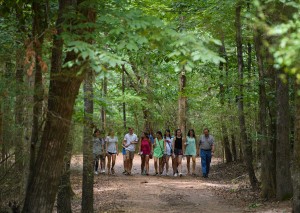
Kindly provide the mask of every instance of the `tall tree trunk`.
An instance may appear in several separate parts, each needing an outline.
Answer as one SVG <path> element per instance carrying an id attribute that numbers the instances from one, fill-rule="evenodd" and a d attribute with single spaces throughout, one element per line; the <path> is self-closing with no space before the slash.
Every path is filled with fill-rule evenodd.
<path id="1" fill-rule="evenodd" d="M 62 46 L 63 42 L 60 36 L 62 32 L 61 24 L 64 22 L 64 18 L 63 14 L 67 14 L 73 5 L 73 0 L 59 0 L 59 13 L 57 23 L 57 36 L 55 36 L 53 45 L 51 67 L 49 94 L 47 117 L 38 154 L 35 163 L 35 168 L 33 178 L 28 183 L 25 200 L 22 212 L 52 212 L 56 194 L 58 189 L 59 180 L 62 174 L 63 160 L 66 148 L 68 135 L 69 135 L 70 125 L 74 105 L 81 83 L 84 79 L 85 71 L 78 73 L 79 67 L 76 65 L 70 68 L 66 67 L 62 69 Z M 92 5 L 87 1 L 86 8 L 83 12 L 84 17 L 87 17 L 87 21 L 94 22 L 96 18 L 96 13 Z M 77 55 L 72 52 L 68 52 L 66 56 L 66 62 L 76 59 Z M 90 31 L 86 30 L 82 30 L 81 33 Z"/>
<path id="2" fill-rule="evenodd" d="M 300 212 L 300 96 L 298 92 L 299 90 L 300 92 L 300 86 L 296 82 L 295 89 L 295 103 L 296 107 L 295 124 L 295 139 L 294 143 L 293 160 L 292 170 L 293 190 L 293 200 L 292 205 L 293 213 L 297 213 Z"/>
<path id="3" fill-rule="evenodd" d="M 43 9 L 45 2 L 43 1 L 42 3 L 37 1 L 33 1 L 32 7 L 34 16 L 33 19 L 33 43 L 35 54 L 35 62 L 31 62 L 35 64 L 34 91 L 33 102 L 34 100 L 33 111 L 33 122 L 31 138 L 30 157 L 30 162 L 29 179 L 33 178 L 32 177 L 35 164 L 36 156 L 36 147 L 38 143 L 39 139 L 39 132 L 41 131 L 40 126 L 40 121 L 42 112 L 43 100 L 44 90 L 43 92 L 42 73 L 42 67 L 40 66 L 42 62 L 42 48 L 44 37 L 42 32 L 46 29 L 43 25 L 43 16 L 44 14 Z"/>
<path id="4" fill-rule="evenodd" d="M 236 28 L 236 41 L 237 49 L 238 69 L 239 79 L 240 83 L 239 92 L 238 104 L 239 118 L 241 137 L 241 141 L 242 139 L 244 153 L 245 163 L 246 163 L 250 181 L 252 188 L 256 188 L 257 186 L 257 178 L 256 178 L 253 166 L 252 146 L 251 142 L 248 138 L 246 130 L 246 125 L 244 111 L 244 105 L 243 98 L 244 96 L 243 91 L 244 87 L 243 82 L 243 56 L 242 41 L 241 20 L 242 1 L 239 1 L 236 7 L 236 18 L 235 22 Z"/>
<path id="5" fill-rule="evenodd" d="M 232 154 L 230 149 L 230 145 L 229 141 L 228 132 L 226 125 L 226 120 L 224 115 L 221 115 L 221 128 L 223 141 L 224 145 L 225 157 L 227 163 L 232 162 Z M 224 108 L 225 100 L 225 87 L 223 83 L 220 83 L 220 103 L 222 108 Z M 219 53 L 220 51 L 220 56 L 225 58 L 226 56 L 226 51 L 224 41 L 224 36 L 222 36 L 222 45 L 220 48 Z M 219 69 L 221 74 L 220 75 L 220 82 L 224 82 L 224 63 L 222 62 L 220 62 Z M 226 70 L 225 70 L 226 72 L 228 71 Z"/>
<path id="6" fill-rule="evenodd" d="M 278 76 L 277 83 L 277 122 L 276 159 L 276 195 L 277 199 L 282 200 L 289 199 L 292 195 L 292 185 L 290 167 L 290 142 L 289 137 L 290 133 L 289 98 L 289 84 L 288 79 L 284 83 Z M 284 73 L 284 71 L 280 70 L 279 75 Z"/>
<path id="7" fill-rule="evenodd" d="M 186 115 L 187 107 L 187 98 L 185 92 L 186 82 L 186 78 L 185 71 L 184 69 L 181 73 L 179 80 L 179 91 L 178 108 L 178 126 L 185 135 L 186 131 L 186 127 L 187 119 Z"/>
<path id="8" fill-rule="evenodd" d="M 255 42 L 256 56 L 258 65 L 259 77 L 259 119 L 260 127 L 259 125 L 260 133 L 260 138 L 261 160 L 261 166 L 262 164 L 261 173 L 261 186 L 262 194 L 261 192 L 262 197 L 267 198 L 275 197 L 276 191 L 276 180 L 274 174 L 274 170 L 275 164 L 273 160 L 272 146 L 271 141 L 268 137 L 267 128 L 267 99 L 265 81 L 266 81 L 265 77 L 265 73 L 263 59 L 264 59 L 263 55 L 263 51 L 262 34 L 258 29 L 254 36 Z"/>
<path id="9" fill-rule="evenodd" d="M 93 161 L 93 154 L 92 150 L 93 146 L 93 107 L 93 74 L 91 69 L 86 73 L 86 77 L 84 81 L 84 119 L 85 123 L 84 128 L 83 153 L 83 170 L 82 193 L 82 204 L 81 202 L 82 207 L 81 212 L 84 213 L 93 213 L 93 183 L 94 179 L 93 166 L 94 166 Z"/>
<path id="10" fill-rule="evenodd" d="M 104 131 L 106 128 L 106 108 L 107 107 L 103 106 L 101 108 L 101 126 Z M 102 98 L 105 99 L 107 95 L 107 77 L 104 77 L 102 84 Z"/>
<path id="11" fill-rule="evenodd" d="M 125 68 L 123 64 L 122 69 L 122 94 L 124 98 L 125 92 L 125 72 L 124 70 Z M 124 102 L 122 103 L 123 119 L 123 126 L 125 130 L 126 128 L 126 103 Z"/>
<path id="12" fill-rule="evenodd" d="M 24 168 L 24 158 L 23 154 L 24 146 L 24 104 L 24 81 L 24 62 L 25 54 L 24 41 L 19 47 L 16 51 L 16 71 L 15 78 L 17 83 L 15 105 L 15 123 L 16 127 L 15 138 L 15 143 L 16 151 L 15 149 L 16 169 L 19 174 L 23 174 Z M 22 5 L 16 6 L 16 17 L 18 21 L 18 33 L 25 34 L 25 24 L 24 15 L 22 9 L 23 9 Z M 26 38 L 21 38 L 24 39 Z"/>
<path id="13" fill-rule="evenodd" d="M 63 173 L 60 180 L 60 183 L 57 196 L 57 212 L 60 213 L 72 213 L 71 202 L 71 198 L 73 194 L 70 179 L 71 172 L 70 169 L 72 153 L 73 143 L 73 135 L 70 131 L 64 159 L 64 168 Z M 73 124 L 71 128 L 74 126 Z"/>
<path id="14" fill-rule="evenodd" d="M 231 145 L 232 151 L 233 161 L 237 161 L 237 156 L 236 143 L 236 139 L 234 134 L 231 134 Z"/>

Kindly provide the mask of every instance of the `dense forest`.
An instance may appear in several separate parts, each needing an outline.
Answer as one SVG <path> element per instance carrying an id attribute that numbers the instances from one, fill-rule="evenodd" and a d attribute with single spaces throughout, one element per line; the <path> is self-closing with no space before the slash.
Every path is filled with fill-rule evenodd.
<path id="1" fill-rule="evenodd" d="M 216 155 L 226 163 L 241 162 L 246 165 L 249 184 L 253 190 L 259 190 L 261 198 L 281 201 L 291 199 L 293 212 L 300 212 L 300 63 L 300 2 L 292 0 L 193 0 L 160 0 L 109 0 L 105 1 L 89 0 L 9 0 L 0 2 L 0 150 L 0 212 L 5 212 L 9 204 L 15 212 L 52 212 L 55 202 L 59 212 L 71 212 L 70 163 L 73 154 L 83 154 L 82 191 L 81 212 L 94 212 L 93 201 L 93 186 L 94 182 L 92 144 L 94 128 L 98 128 L 108 133 L 112 128 L 121 140 L 129 127 L 133 127 L 138 136 L 145 130 L 153 131 L 180 128 L 185 136 L 188 129 L 193 128 L 198 137 L 206 126 L 215 137 Z"/>

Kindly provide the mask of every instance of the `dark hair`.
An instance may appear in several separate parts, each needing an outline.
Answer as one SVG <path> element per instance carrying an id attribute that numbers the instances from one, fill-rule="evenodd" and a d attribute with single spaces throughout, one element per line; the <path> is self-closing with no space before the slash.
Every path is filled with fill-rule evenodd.
<path id="1" fill-rule="evenodd" d="M 193 136 L 195 139 L 196 135 L 195 137 L 195 133 L 194 129 L 189 129 L 187 135 L 189 137 L 191 137 L 190 132 L 191 130 L 193 132 Z"/>
<path id="2" fill-rule="evenodd" d="M 97 127 L 94 131 L 93 136 L 96 137 L 96 133 L 98 132 L 101 133 L 101 132 Z"/>
<path id="3" fill-rule="evenodd" d="M 157 131 L 156 134 L 158 134 L 162 137 L 163 137 L 162 134 L 162 132 L 161 131 Z"/>
<path id="4" fill-rule="evenodd" d="M 170 129 L 166 129 L 165 131 L 164 138 L 168 137 L 166 136 L 166 132 L 170 133 L 169 134 L 169 137 L 171 137 L 171 134 Z"/>
<path id="5" fill-rule="evenodd" d="M 145 138 L 149 139 L 149 133 L 147 132 L 143 132 L 145 136 Z M 142 139 L 144 138 L 142 137 L 141 137 Z"/>
<path id="6" fill-rule="evenodd" d="M 177 137 L 177 132 L 182 130 L 180 129 L 176 129 L 175 132 L 175 137 Z M 182 138 L 182 131 L 180 135 Z"/>
<path id="7" fill-rule="evenodd" d="M 204 128 L 203 131 L 207 130 L 209 133 L 209 129 L 208 128 Z"/>

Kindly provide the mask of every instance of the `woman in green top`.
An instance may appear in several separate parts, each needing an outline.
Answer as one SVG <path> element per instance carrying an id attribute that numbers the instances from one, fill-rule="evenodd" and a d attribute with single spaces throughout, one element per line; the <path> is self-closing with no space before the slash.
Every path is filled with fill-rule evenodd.
<path id="1" fill-rule="evenodd" d="M 153 145 L 154 149 L 153 155 L 154 159 L 155 175 L 160 175 L 162 174 L 163 158 L 164 153 L 165 149 L 165 147 L 164 140 L 162 136 L 162 132 L 161 131 L 157 131 L 156 136 L 156 138 Z M 159 174 L 158 171 L 158 161 L 159 163 Z"/>
<path id="2" fill-rule="evenodd" d="M 187 158 L 187 165 L 188 175 L 190 175 L 190 158 L 192 158 L 193 165 L 192 166 L 192 175 L 195 175 L 196 159 L 196 142 L 195 133 L 193 129 L 190 129 L 188 132 L 185 145 L 185 155 Z"/>

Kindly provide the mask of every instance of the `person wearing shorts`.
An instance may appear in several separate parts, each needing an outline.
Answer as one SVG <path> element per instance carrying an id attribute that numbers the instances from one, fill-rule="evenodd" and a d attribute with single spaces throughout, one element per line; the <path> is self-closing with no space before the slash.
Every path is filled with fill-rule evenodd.
<path id="1" fill-rule="evenodd" d="M 129 133 L 128 133 L 124 136 L 123 145 L 125 147 L 126 153 L 126 164 L 125 162 L 126 169 L 125 167 L 126 172 L 125 175 L 131 175 L 131 173 L 133 162 L 134 155 L 135 151 L 135 147 L 138 142 L 138 140 L 137 135 L 133 133 L 133 131 L 134 129 L 130 127 L 128 130 L 129 130 Z"/>
<path id="2" fill-rule="evenodd" d="M 172 156 L 172 151 L 173 137 L 172 137 L 169 129 L 168 128 L 165 132 L 164 138 L 165 142 L 165 151 L 166 149 L 165 156 L 165 162 L 163 162 L 163 171 L 165 166 L 166 169 L 166 176 L 170 175 L 169 174 L 169 162 L 170 156 Z M 174 164 L 173 159 L 172 161 L 172 165 Z M 172 157 L 170 158 L 172 159 Z"/>
<path id="3" fill-rule="evenodd" d="M 103 150 L 101 138 L 100 140 L 100 131 L 99 129 L 95 129 L 93 136 L 94 137 L 93 142 L 93 151 L 94 167 L 94 172 L 97 176 L 98 175 L 98 171 L 100 155 L 101 155 Z"/>
<path id="4" fill-rule="evenodd" d="M 186 174 L 190 175 L 190 160 L 192 157 L 192 175 L 195 176 L 196 158 L 196 142 L 195 133 L 193 129 L 190 129 L 188 132 L 185 144 L 185 155 L 187 158 L 187 169 L 188 173 Z"/>
<path id="5" fill-rule="evenodd" d="M 152 151 L 152 144 L 149 138 L 149 136 L 147 132 L 143 132 L 141 138 L 140 142 L 140 146 L 139 151 L 140 149 L 141 162 L 141 174 L 144 175 L 149 175 L 149 157 Z"/>
<path id="6" fill-rule="evenodd" d="M 108 174 L 115 174 L 114 168 L 116 159 L 116 155 L 118 155 L 118 139 L 115 135 L 113 130 L 111 130 L 109 134 L 106 138 L 106 151 L 108 160 L 107 165 L 107 170 Z"/>
<path id="7" fill-rule="evenodd" d="M 174 172 L 174 177 L 176 177 L 179 175 L 181 178 L 182 174 L 182 159 L 184 151 L 184 146 L 185 140 L 182 136 L 182 133 L 180 129 L 177 129 L 175 132 L 175 136 L 174 140 L 173 147 L 172 146 L 173 152 L 172 156 L 174 159 L 174 169 L 173 174 Z"/>

